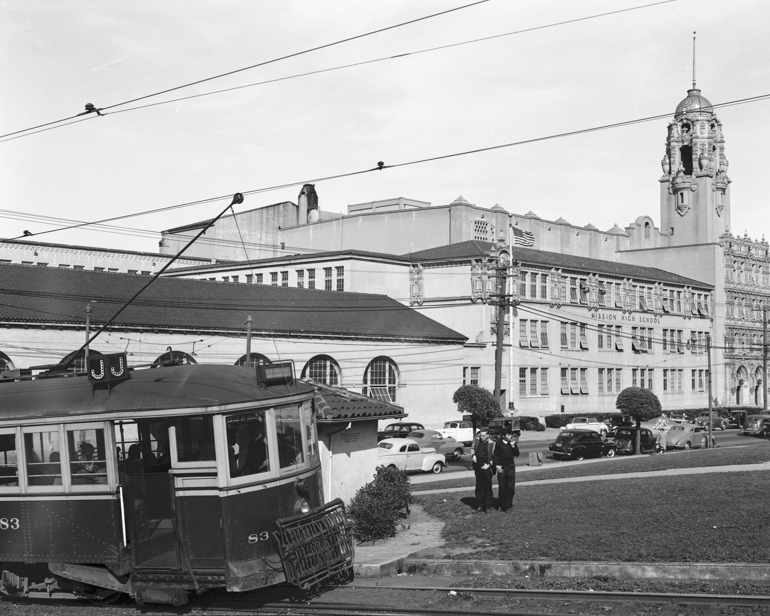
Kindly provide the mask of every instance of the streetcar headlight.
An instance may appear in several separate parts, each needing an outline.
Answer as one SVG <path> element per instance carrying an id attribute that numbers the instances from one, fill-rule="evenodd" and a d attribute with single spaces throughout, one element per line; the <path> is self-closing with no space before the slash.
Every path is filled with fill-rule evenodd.
<path id="1" fill-rule="evenodd" d="M 300 513 L 305 514 L 310 511 L 310 506 L 307 500 L 302 500 L 297 502 L 295 506 L 296 513 Z"/>

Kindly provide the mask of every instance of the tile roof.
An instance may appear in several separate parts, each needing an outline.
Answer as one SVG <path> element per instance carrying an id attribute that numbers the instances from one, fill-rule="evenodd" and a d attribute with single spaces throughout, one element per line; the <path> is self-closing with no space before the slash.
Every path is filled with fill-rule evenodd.
<path id="1" fill-rule="evenodd" d="M 535 265 L 565 269 L 573 271 L 595 273 L 621 277 L 629 277 L 634 279 L 685 285 L 711 289 L 713 285 L 695 280 L 656 268 L 539 250 L 516 246 L 514 250 L 514 259 L 525 265 Z M 402 256 L 410 258 L 414 262 L 466 260 L 488 256 L 493 243 L 471 240 L 410 253 Z"/>
<path id="2" fill-rule="evenodd" d="M 117 318 L 112 327 L 244 332 L 247 315 L 253 315 L 253 333 L 294 337 L 341 337 L 374 340 L 461 344 L 468 338 L 384 295 L 314 290 L 265 285 L 229 283 L 162 277 L 156 280 L 129 306 Z M 0 264 L 0 321 L 43 324 L 82 324 L 85 319 L 85 304 L 92 303 L 91 322 L 98 325 L 110 319 L 122 305 L 152 279 L 146 276 L 8 264 Z"/>
<path id="3" fill-rule="evenodd" d="M 352 392 L 342 388 L 329 386 L 309 379 L 302 379 L 315 387 L 315 399 L 319 422 L 323 423 L 341 421 L 351 421 L 372 419 L 399 418 L 408 416 L 402 407 Z"/>

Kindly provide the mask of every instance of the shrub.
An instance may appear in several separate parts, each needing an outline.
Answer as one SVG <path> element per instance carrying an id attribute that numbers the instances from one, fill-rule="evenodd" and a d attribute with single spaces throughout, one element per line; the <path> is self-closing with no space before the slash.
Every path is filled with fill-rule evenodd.
<path id="1" fill-rule="evenodd" d="M 546 426 L 542 424 L 537 417 L 529 416 L 520 416 L 520 426 L 521 430 L 534 431 L 544 431 Z"/>
<path id="2" fill-rule="evenodd" d="M 405 517 L 409 511 L 409 506 L 413 499 L 411 491 L 409 478 L 406 471 L 381 466 L 377 468 L 373 481 L 362 486 L 351 500 L 347 511 L 353 522 L 352 534 L 359 541 L 374 541 L 395 536 L 399 519 Z"/>

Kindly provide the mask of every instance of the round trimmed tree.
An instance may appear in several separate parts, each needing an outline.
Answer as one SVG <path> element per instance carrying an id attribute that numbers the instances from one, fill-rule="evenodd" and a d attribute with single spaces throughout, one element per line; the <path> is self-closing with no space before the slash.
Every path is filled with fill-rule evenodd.
<path id="1" fill-rule="evenodd" d="M 635 419 L 637 429 L 635 437 L 635 443 L 634 452 L 635 454 L 640 452 L 641 431 L 639 430 L 642 421 L 647 421 L 662 416 L 662 408 L 659 400 L 655 394 L 650 390 L 637 387 L 628 387 L 619 394 L 616 400 L 616 408 L 624 414 L 630 415 Z"/>
<path id="2" fill-rule="evenodd" d="M 457 410 L 461 413 L 466 414 L 470 414 L 474 433 L 474 436 L 478 426 L 487 426 L 491 419 L 503 416 L 499 403 L 495 398 L 493 393 L 486 389 L 472 385 L 463 385 L 453 394 L 453 400 L 457 405 Z"/>

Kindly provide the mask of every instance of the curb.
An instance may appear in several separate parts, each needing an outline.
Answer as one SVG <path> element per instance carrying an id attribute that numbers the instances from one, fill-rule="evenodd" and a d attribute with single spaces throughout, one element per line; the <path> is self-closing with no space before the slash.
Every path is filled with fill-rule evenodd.
<path id="1" fill-rule="evenodd" d="M 368 564 L 354 565 L 354 574 L 359 577 L 384 577 L 401 573 L 432 576 L 473 576 L 478 575 L 501 576 L 560 577 L 587 577 L 604 576 L 619 579 L 662 579 L 675 581 L 696 580 L 700 581 L 711 580 L 751 582 L 766 582 L 770 577 L 770 564 L 730 563 L 651 563 L 555 561 L 478 561 L 399 558 L 380 564 Z"/>

